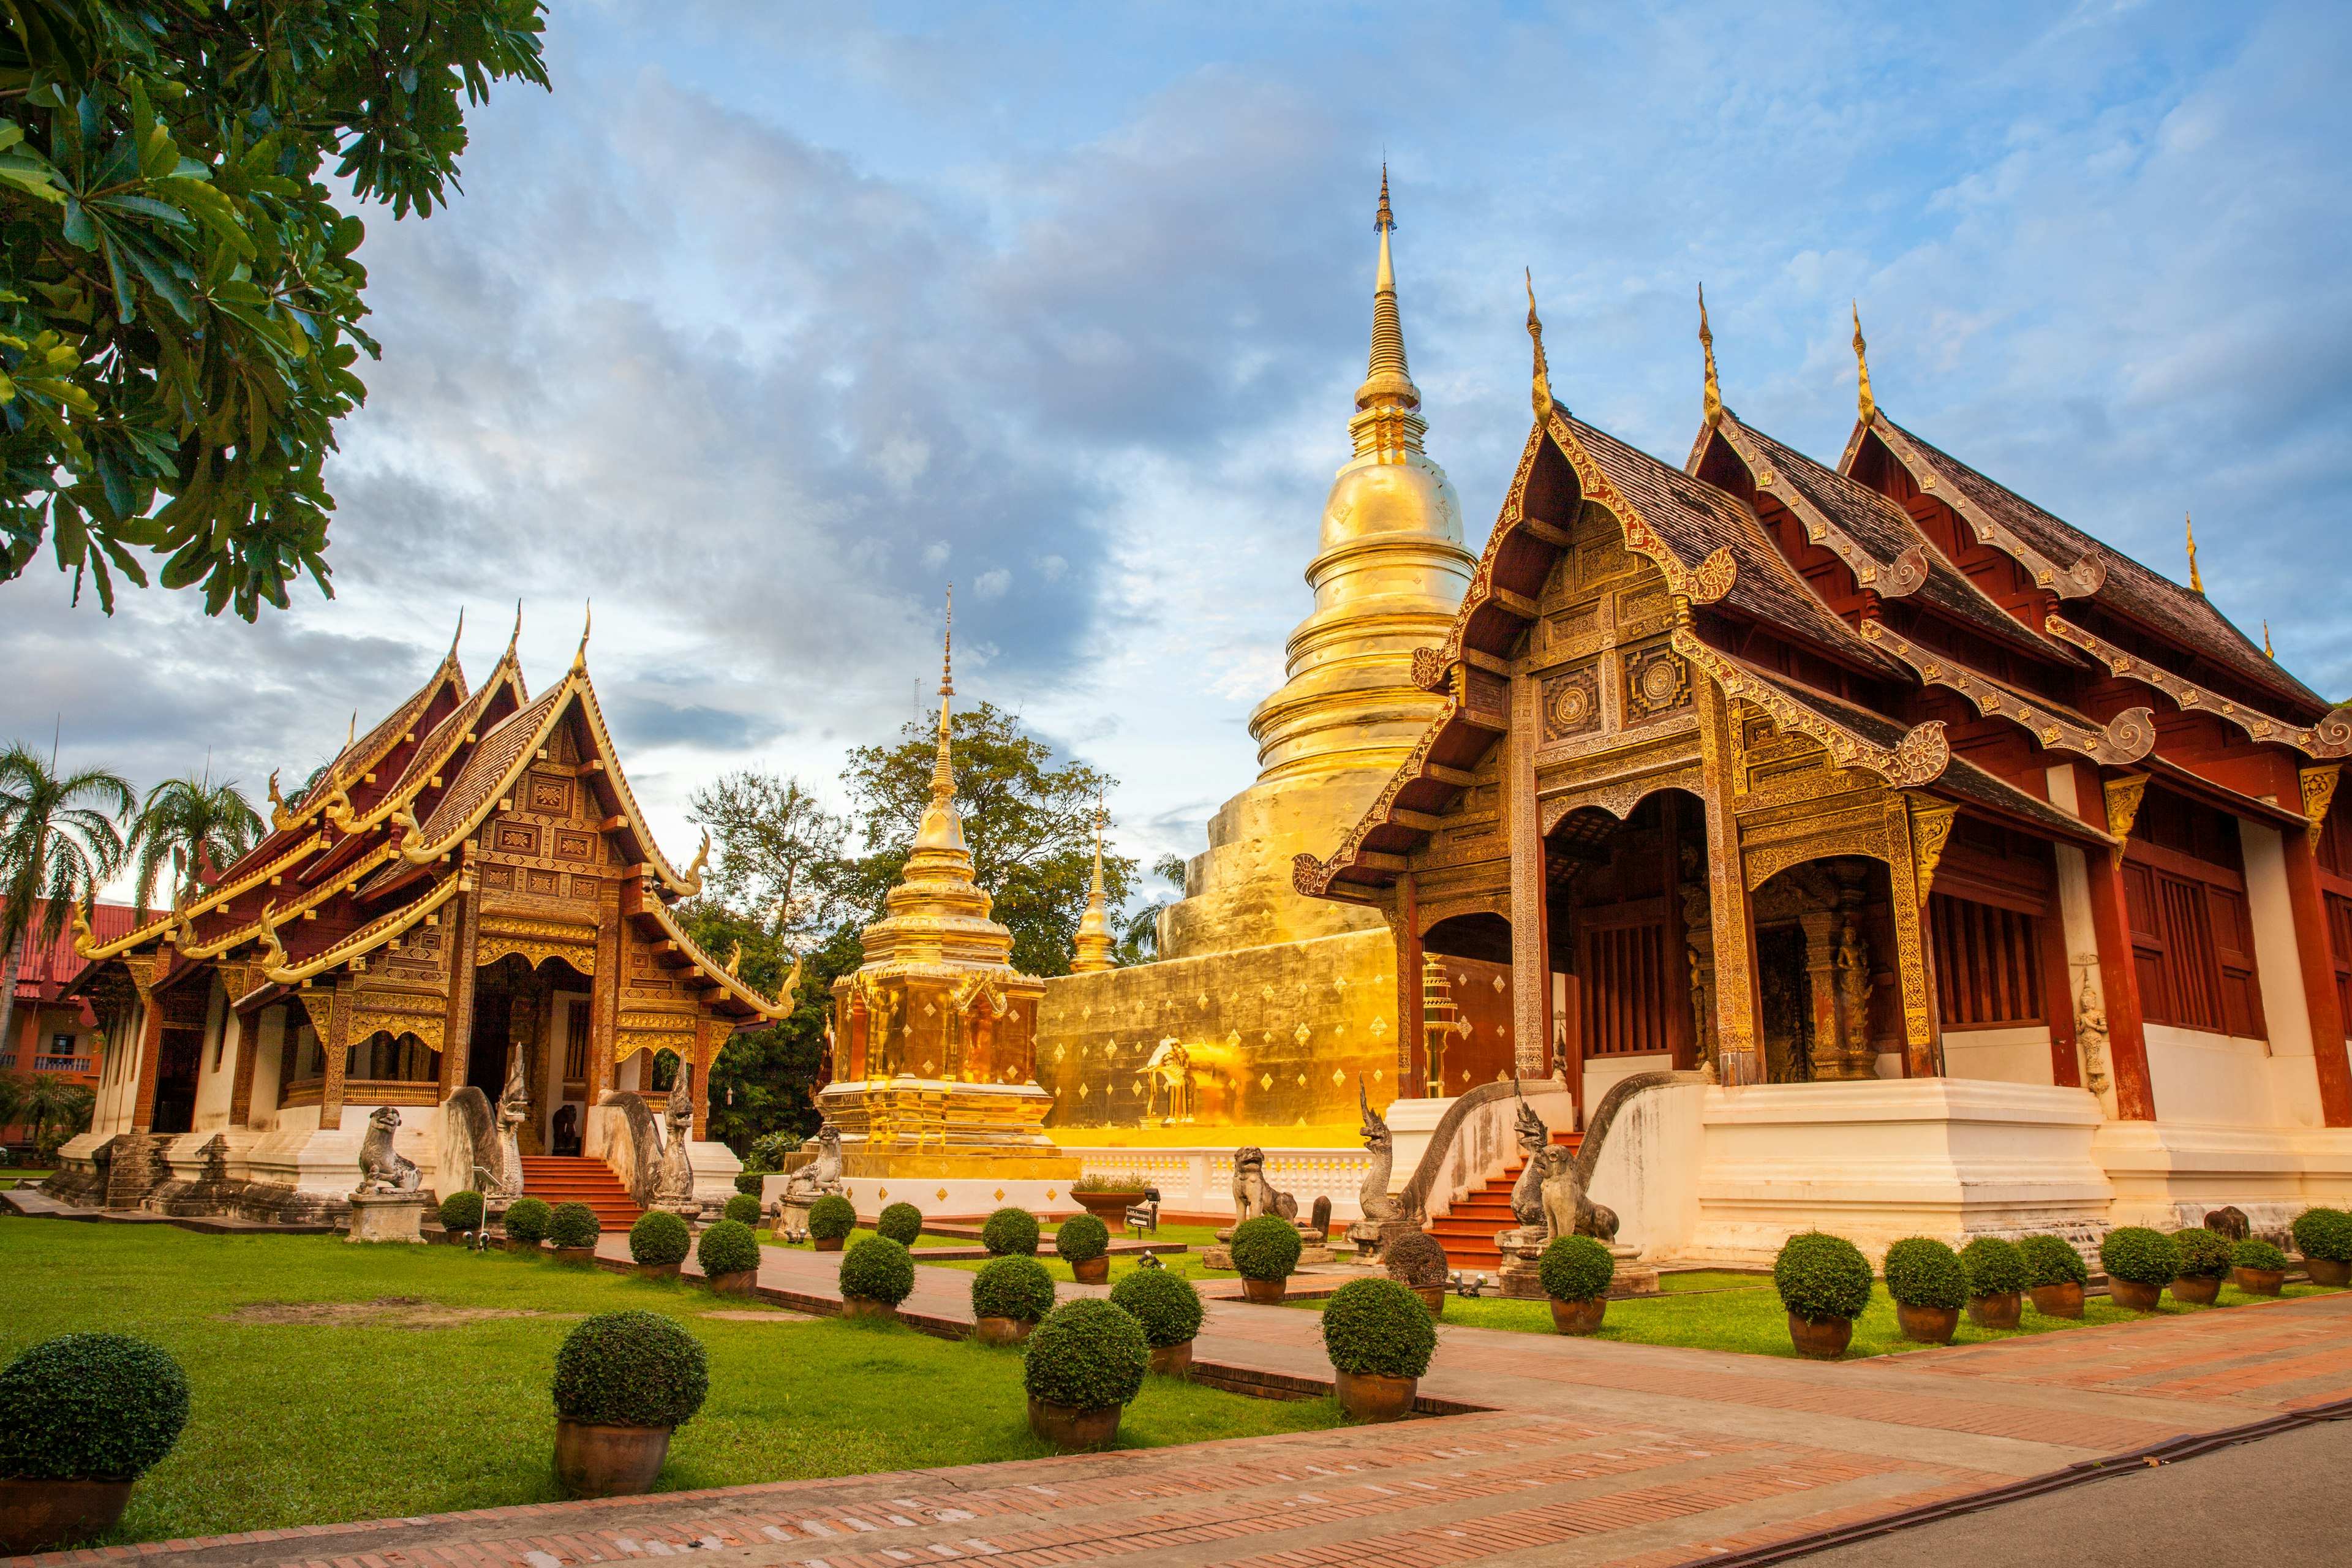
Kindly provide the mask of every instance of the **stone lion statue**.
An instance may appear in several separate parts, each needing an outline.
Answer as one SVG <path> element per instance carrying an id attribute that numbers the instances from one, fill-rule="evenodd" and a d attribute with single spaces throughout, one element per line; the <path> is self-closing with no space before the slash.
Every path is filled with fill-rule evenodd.
<path id="1" fill-rule="evenodd" d="M 793 1173 L 778 1202 L 783 1207 L 807 1208 L 820 1196 L 843 1193 L 843 1154 L 839 1130 L 829 1121 L 821 1125 L 816 1135 L 817 1156 L 814 1163 Z"/>
<path id="2" fill-rule="evenodd" d="M 1244 1145 L 1234 1152 L 1233 1192 L 1238 1224 L 1270 1213 L 1296 1224 L 1299 1208 L 1294 1195 L 1274 1188 L 1263 1173 L 1266 1156 L 1261 1147 Z"/>
<path id="3" fill-rule="evenodd" d="M 397 1110 L 385 1105 L 372 1112 L 357 1161 L 362 1176 L 357 1191 L 362 1194 L 415 1191 L 421 1185 L 421 1173 L 416 1164 L 400 1154 L 394 1147 L 394 1136 L 402 1121 Z"/>
<path id="4" fill-rule="evenodd" d="M 1574 1234 L 1590 1237 L 1607 1245 L 1615 1241 L 1619 1222 L 1613 1210 L 1593 1202 L 1586 1193 L 1575 1155 L 1563 1147 L 1553 1146 L 1538 1151 L 1530 1163 L 1530 1169 L 1537 1173 L 1541 1218 L 1549 1238 Z"/>

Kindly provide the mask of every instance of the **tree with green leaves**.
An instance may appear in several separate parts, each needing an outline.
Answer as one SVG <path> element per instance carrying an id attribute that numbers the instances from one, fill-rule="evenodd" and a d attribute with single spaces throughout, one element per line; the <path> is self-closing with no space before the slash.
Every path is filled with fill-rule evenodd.
<path id="1" fill-rule="evenodd" d="M 0 752 L 0 1043 L 13 1043 L 16 982 L 26 945 L 54 942 L 66 930 L 73 906 L 94 898 L 96 889 L 120 870 L 125 856 L 124 838 L 116 822 L 134 812 L 137 800 L 129 784 L 110 771 L 92 767 L 59 776 L 54 763 L 19 742 Z"/>
<path id="2" fill-rule="evenodd" d="M 202 585 L 207 614 L 288 606 L 288 584 L 304 572 L 331 597 L 324 462 L 336 426 L 366 395 L 353 364 L 378 346 L 365 331 L 359 202 L 388 204 L 396 218 L 446 205 L 467 140 L 463 113 L 504 79 L 546 85 L 538 0 L 0 0 L 0 582 L 21 574 L 46 537 L 78 600 L 86 576 L 110 614 L 117 574 L 144 587 L 150 552 L 166 589 Z"/>
<path id="3" fill-rule="evenodd" d="M 54 1073 L 32 1073 L 23 1079 L 15 1111 L 15 1119 L 30 1125 L 37 1155 L 45 1163 L 53 1157 L 57 1145 L 89 1127 L 96 1099 L 88 1087 Z"/>
<path id="4" fill-rule="evenodd" d="M 838 886 L 847 825 L 792 778 L 748 769 L 724 776 L 691 795 L 689 819 L 711 831 L 717 853 L 708 894 L 732 910 L 758 911 L 774 939 L 793 952 L 823 940 L 838 925 L 843 913 Z"/>
<path id="5" fill-rule="evenodd" d="M 236 862 L 266 836 L 263 821 L 232 780 L 215 786 L 205 777 L 168 780 L 149 791 L 131 830 L 129 850 L 136 855 L 134 919 L 143 922 L 166 865 L 172 868 L 168 907 L 178 908 L 207 877 Z"/>

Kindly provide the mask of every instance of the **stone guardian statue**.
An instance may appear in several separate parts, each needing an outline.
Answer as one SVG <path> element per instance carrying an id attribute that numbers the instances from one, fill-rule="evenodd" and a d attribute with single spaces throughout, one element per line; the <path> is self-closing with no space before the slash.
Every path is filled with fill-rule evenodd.
<path id="1" fill-rule="evenodd" d="M 663 1115 L 665 1137 L 655 1193 L 656 1206 L 682 1213 L 699 1208 L 694 1191 L 695 1179 L 688 1147 L 693 1129 L 694 1105 L 691 1091 L 691 1063 L 680 1062 Z"/>

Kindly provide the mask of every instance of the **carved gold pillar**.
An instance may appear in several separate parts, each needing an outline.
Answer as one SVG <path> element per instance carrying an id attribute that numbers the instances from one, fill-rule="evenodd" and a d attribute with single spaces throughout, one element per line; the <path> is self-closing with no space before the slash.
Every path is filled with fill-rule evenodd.
<path id="1" fill-rule="evenodd" d="M 509 1049 L 520 1053 L 530 1115 L 517 1131 L 520 1152 L 538 1156 L 547 1152 L 541 1130 L 541 1112 L 548 1101 L 544 1015 L 551 1010 L 535 987 L 528 990 L 518 988 L 509 993 Z"/>
<path id="2" fill-rule="evenodd" d="M 446 1026 L 441 1091 L 445 1100 L 467 1082 L 470 1070 L 471 1031 L 477 976 L 475 962 L 478 928 L 478 894 L 462 890 L 451 906 L 445 906 L 444 917 L 449 923 L 450 1003 Z"/>
<path id="3" fill-rule="evenodd" d="M 1550 1042 L 1550 971 L 1546 919 L 1545 853 L 1538 804 L 1534 756 L 1536 737 L 1540 731 L 1537 683 L 1530 677 L 1513 676 L 1510 728 L 1506 736 L 1503 798 L 1509 868 L 1514 1070 L 1517 1077 L 1532 1079 L 1546 1076 Z"/>
<path id="4" fill-rule="evenodd" d="M 132 1130 L 142 1131 L 152 1129 L 155 1106 L 163 1007 L 148 986 L 161 964 L 154 959 L 134 958 L 125 960 L 141 1006 L 138 1042 L 132 1059 L 137 1076 L 132 1087 Z"/>
<path id="5" fill-rule="evenodd" d="M 1897 948 L 1897 968 L 1902 995 L 1907 1077 L 1942 1076 L 1943 1069 L 1932 956 L 1927 938 L 1927 901 L 1937 863 L 1948 838 L 1958 809 L 1928 797 L 1898 794 L 1889 798 L 1886 808 L 1886 844 L 1890 870 L 1890 900 Z"/>
<path id="6" fill-rule="evenodd" d="M 1835 1080 L 1846 1076 L 1839 1021 L 1835 966 L 1838 916 L 1832 910 L 1813 910 L 1801 916 L 1799 923 L 1805 936 L 1809 1008 L 1811 1078 L 1817 1081 Z"/>
<path id="7" fill-rule="evenodd" d="M 1757 989 L 1752 910 L 1743 868 L 1735 812 L 1737 756 L 1732 735 L 1733 706 L 1710 678 L 1697 685 L 1707 872 L 1718 1069 L 1725 1084 L 1762 1082 L 1760 1003 Z"/>
<path id="8" fill-rule="evenodd" d="M 617 1036 L 617 1016 L 626 962 L 620 915 L 620 882 L 607 878 L 600 882 L 596 972 L 591 978 L 590 1014 L 590 1075 L 587 1104 L 596 1107 L 613 1088 L 617 1067 L 614 1056 Z"/>
<path id="9" fill-rule="evenodd" d="M 324 1054 L 319 1127 L 323 1131 L 341 1129 L 347 1067 L 353 981 L 347 973 L 337 976 L 333 988 L 327 1028 L 321 1040 Z"/>

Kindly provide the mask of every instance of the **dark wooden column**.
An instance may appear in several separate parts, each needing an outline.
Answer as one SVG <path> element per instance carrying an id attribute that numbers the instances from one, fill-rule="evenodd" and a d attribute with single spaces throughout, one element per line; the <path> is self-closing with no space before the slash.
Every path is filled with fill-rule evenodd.
<path id="1" fill-rule="evenodd" d="M 1423 976 L 1424 953 L 1420 932 L 1416 876 L 1409 870 L 1399 879 L 1395 931 L 1398 1011 L 1398 1036 L 1395 1096 L 1417 1098 L 1426 1075 L 1416 1068 L 1423 1051 L 1424 997 Z"/>
<path id="2" fill-rule="evenodd" d="M 132 1092 L 132 1131 L 150 1131 L 154 1119 L 161 1039 L 164 1009 L 163 1001 L 147 985 L 164 967 L 163 960 L 134 959 L 125 961 L 131 973 L 142 1009 L 138 1045 L 134 1059 L 137 1077 Z"/>
<path id="3" fill-rule="evenodd" d="M 1665 903 L 1664 975 L 1666 984 L 1664 1031 L 1675 1069 L 1688 1070 L 1696 1067 L 1696 1053 L 1685 978 L 1688 969 L 1687 942 L 1680 877 L 1680 855 L 1684 828 L 1681 791 L 1668 790 L 1661 797 Z M 1571 1075 L 1572 1083 L 1580 1078 L 1580 1072 Z"/>
<path id="4" fill-rule="evenodd" d="M 252 987 L 259 970 L 226 965 L 219 971 L 226 990 L 228 1007 L 224 1022 L 224 1029 L 234 1023 L 237 1030 L 237 1056 L 233 1073 L 229 1126 L 241 1128 L 248 1125 L 251 1119 L 251 1102 L 258 1050 L 259 1012 L 249 1018 L 236 1014 L 234 1003 Z"/>
<path id="5" fill-rule="evenodd" d="M 1535 737 L 1539 731 L 1538 682 L 1522 674 L 1512 679 L 1509 728 L 1503 741 L 1503 826 L 1508 853 L 1514 1075 L 1531 1079 L 1544 1076 L 1550 1046 L 1550 963 L 1546 933 L 1544 849 L 1540 829 L 1534 761 Z"/>
<path id="6" fill-rule="evenodd" d="M 2053 1085 L 2061 1087 L 2084 1087 L 2076 1035 L 2072 965 L 2066 940 L 2064 916 L 2056 887 L 2053 867 L 2053 886 L 2047 910 L 2037 921 L 2039 958 L 2042 968 L 2042 1001 L 2050 1034 Z M 2084 852 L 2087 857 L 2105 853 L 2095 849 Z"/>
<path id="7" fill-rule="evenodd" d="M 2104 998 L 2119 1120 L 2154 1121 L 2157 1113 L 2146 1047 L 2144 1016 L 2138 988 L 2125 887 L 2120 872 L 2122 846 L 2111 851 L 2086 850 L 2085 863 Z M 2084 818 L 2114 833 L 2104 788 L 2085 792 L 2082 803 Z"/>

